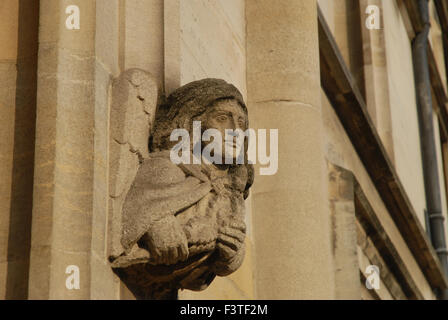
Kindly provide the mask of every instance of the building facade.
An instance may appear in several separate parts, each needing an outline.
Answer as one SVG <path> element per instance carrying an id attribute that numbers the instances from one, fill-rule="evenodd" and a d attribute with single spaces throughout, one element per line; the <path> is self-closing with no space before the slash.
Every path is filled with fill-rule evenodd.
<path id="1" fill-rule="evenodd" d="M 204 78 L 221 78 L 238 87 L 249 110 L 250 126 L 255 129 L 278 129 L 278 169 L 275 175 L 259 175 L 260 164 L 255 165 L 255 181 L 246 203 L 246 252 L 243 265 L 229 277 L 217 277 L 207 290 L 197 292 L 182 290 L 178 299 L 448 299 L 447 229 L 448 129 L 446 50 L 448 46 L 448 5 L 441 0 L 37 0 L 1 0 L 0 5 L 0 199 L 0 299 L 136 299 L 113 270 L 108 259 L 111 247 L 111 151 L 111 82 L 126 70 L 137 68 L 151 73 L 163 97 L 183 85 Z M 66 282 L 79 270 L 79 287 L 70 287 Z"/>

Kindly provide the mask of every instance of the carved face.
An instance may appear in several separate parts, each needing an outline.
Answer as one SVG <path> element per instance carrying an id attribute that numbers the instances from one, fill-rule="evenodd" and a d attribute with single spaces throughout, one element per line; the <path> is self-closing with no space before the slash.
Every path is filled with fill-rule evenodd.
<path id="1" fill-rule="evenodd" d="M 231 158 L 235 159 L 244 145 L 243 140 L 236 137 L 226 141 L 226 129 L 234 130 L 239 129 L 243 132 L 247 129 L 247 116 L 240 104 L 235 99 L 225 99 L 216 101 L 211 108 L 207 111 L 204 130 L 213 128 L 217 130 L 221 133 L 223 150 L 221 154 L 225 157 L 226 153 L 230 155 Z"/>

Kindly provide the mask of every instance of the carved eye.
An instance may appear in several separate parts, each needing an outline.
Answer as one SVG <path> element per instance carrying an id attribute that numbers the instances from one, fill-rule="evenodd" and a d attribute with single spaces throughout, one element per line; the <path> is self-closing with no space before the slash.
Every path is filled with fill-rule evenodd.
<path id="1" fill-rule="evenodd" d="M 226 115 L 218 115 L 216 119 L 220 122 L 224 122 L 228 120 L 228 116 Z"/>

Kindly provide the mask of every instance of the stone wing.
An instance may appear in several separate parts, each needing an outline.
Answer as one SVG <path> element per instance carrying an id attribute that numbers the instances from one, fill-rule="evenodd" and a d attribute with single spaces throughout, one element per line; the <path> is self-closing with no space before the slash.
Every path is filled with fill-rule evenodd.
<path id="1" fill-rule="evenodd" d="M 159 92 L 156 80 L 148 73 L 139 69 L 131 69 L 124 72 L 117 78 L 112 81 L 111 93 L 109 149 L 109 238 L 109 257 L 116 257 L 122 253 L 122 248 L 120 243 L 122 219 L 122 209 L 125 198 L 132 184 L 138 169 L 143 160 L 149 156 L 148 142 L 152 132 L 158 102 Z"/>

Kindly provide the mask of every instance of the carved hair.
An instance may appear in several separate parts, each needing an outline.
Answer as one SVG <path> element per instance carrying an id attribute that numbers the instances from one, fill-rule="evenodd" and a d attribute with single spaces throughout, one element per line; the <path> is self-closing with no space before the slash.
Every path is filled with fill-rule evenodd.
<path id="1" fill-rule="evenodd" d="M 150 151 L 156 151 L 167 150 L 171 148 L 172 144 L 169 139 L 172 131 L 175 129 L 186 129 L 191 135 L 193 121 L 205 113 L 217 100 L 231 99 L 235 99 L 240 105 L 247 117 L 247 109 L 240 91 L 234 86 L 222 80 L 209 78 L 192 82 L 175 90 L 167 99 L 166 103 L 160 107 L 156 117 L 156 127 L 150 143 Z"/>

